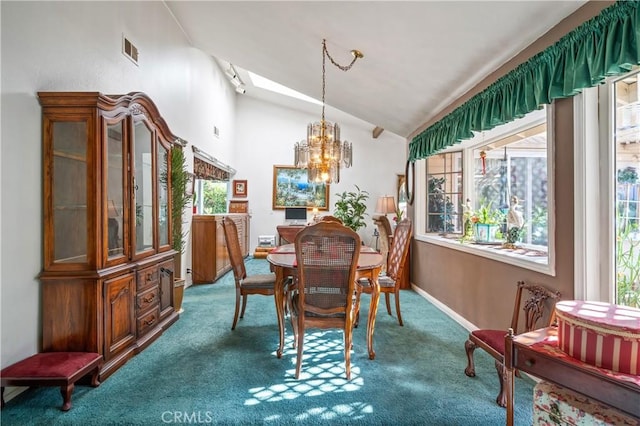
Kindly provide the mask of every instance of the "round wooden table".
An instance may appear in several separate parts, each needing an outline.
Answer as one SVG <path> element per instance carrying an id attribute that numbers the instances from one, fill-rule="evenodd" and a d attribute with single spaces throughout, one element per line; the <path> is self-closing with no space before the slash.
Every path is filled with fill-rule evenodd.
<path id="1" fill-rule="evenodd" d="M 285 283 L 288 277 L 297 275 L 295 248 L 294 244 L 286 244 L 278 247 L 271 251 L 267 258 L 272 271 L 276 274 L 275 291 L 275 300 L 279 331 L 279 345 L 276 357 L 281 358 L 284 349 L 285 331 L 284 311 L 285 295 Z M 373 335 L 379 297 L 379 288 L 378 279 L 383 263 L 383 256 L 372 248 L 363 245 L 359 257 L 356 279 L 368 278 L 372 287 L 369 313 L 367 324 L 367 346 L 370 360 L 375 358 L 375 352 L 373 348 Z"/>

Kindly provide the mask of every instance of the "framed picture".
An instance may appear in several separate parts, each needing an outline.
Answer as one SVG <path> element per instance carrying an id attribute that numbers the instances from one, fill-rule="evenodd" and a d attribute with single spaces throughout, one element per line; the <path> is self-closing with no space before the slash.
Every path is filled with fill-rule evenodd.
<path id="1" fill-rule="evenodd" d="M 329 202 L 329 185 L 324 183 L 319 183 L 309 182 L 307 176 L 307 170 L 303 169 L 299 169 L 293 166 L 285 166 L 275 165 L 273 171 L 273 186 L 272 209 L 283 209 L 287 207 L 299 207 L 318 208 L 318 210 L 328 210 Z"/>
<path id="2" fill-rule="evenodd" d="M 233 196 L 236 197 L 247 197 L 247 180 L 233 180 Z"/>

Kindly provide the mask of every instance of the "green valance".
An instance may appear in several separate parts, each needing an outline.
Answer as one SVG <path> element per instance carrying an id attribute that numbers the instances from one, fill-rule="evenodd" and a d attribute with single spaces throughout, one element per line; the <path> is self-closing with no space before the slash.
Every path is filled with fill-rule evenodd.
<path id="1" fill-rule="evenodd" d="M 601 83 L 606 77 L 624 73 L 640 62 L 639 1 L 619 1 L 566 35 L 556 43 L 531 58 L 416 136 L 409 145 L 409 161 L 413 162 L 431 155 L 447 147 L 473 137 L 473 132 L 484 131 L 514 120 L 557 99 L 574 96 L 584 89 Z"/>

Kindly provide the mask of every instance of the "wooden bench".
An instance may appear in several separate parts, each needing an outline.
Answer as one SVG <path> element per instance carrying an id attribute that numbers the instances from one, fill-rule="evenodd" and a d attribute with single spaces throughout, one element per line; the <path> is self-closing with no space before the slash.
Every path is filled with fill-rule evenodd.
<path id="1" fill-rule="evenodd" d="M 103 361 L 101 354 L 88 352 L 46 352 L 37 354 L 4 368 L 0 373 L 0 393 L 1 407 L 5 406 L 4 391 L 6 386 L 60 386 L 63 399 L 62 411 L 68 411 L 71 407 L 71 396 L 75 386 L 75 382 L 90 373 L 92 374 L 91 381 L 91 386 L 96 387 L 100 384 L 98 378 Z"/>

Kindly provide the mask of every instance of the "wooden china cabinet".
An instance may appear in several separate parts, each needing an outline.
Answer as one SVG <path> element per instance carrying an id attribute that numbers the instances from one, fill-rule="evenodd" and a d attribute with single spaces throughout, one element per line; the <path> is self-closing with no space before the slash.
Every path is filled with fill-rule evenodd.
<path id="1" fill-rule="evenodd" d="M 105 360 L 99 376 L 104 379 L 155 339 L 179 317 L 173 307 L 174 251 L 171 247 L 170 169 L 170 147 L 181 140 L 172 134 L 150 98 L 139 92 L 123 95 L 105 95 L 95 92 L 38 92 L 43 115 L 44 219 L 44 265 L 40 278 L 42 285 L 42 351 L 84 351 L 101 353 Z"/>

